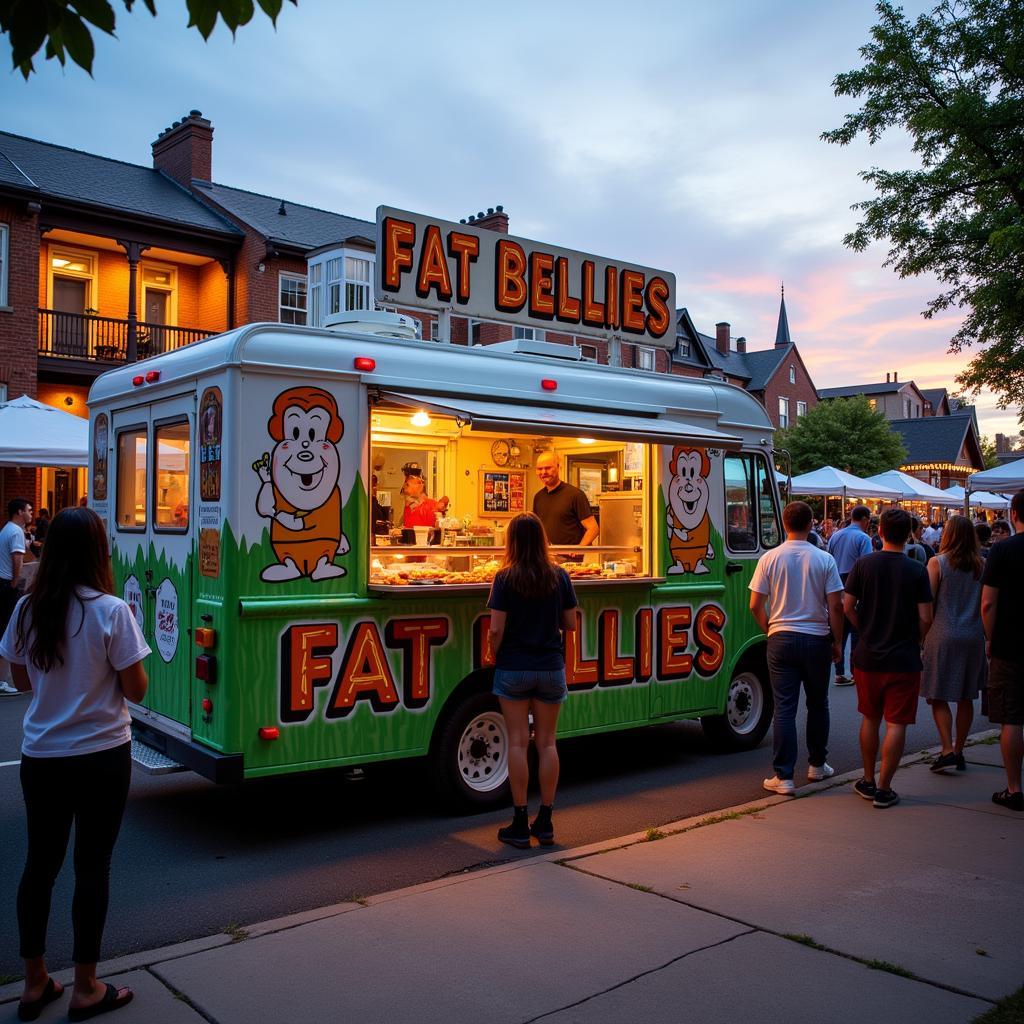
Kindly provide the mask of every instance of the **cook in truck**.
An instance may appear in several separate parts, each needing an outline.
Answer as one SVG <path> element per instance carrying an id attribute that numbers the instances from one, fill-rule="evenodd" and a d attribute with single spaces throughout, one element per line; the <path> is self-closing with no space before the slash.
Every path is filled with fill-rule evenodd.
<path id="1" fill-rule="evenodd" d="M 421 467 L 415 463 L 408 463 L 402 467 L 405 476 L 405 481 L 402 489 L 407 498 L 403 516 L 403 526 L 407 528 L 435 526 L 435 513 L 439 512 L 444 513 L 447 509 L 450 500 L 445 496 L 435 500 L 427 497 Z"/>
<path id="2" fill-rule="evenodd" d="M 587 546 L 593 544 L 598 535 L 599 529 L 596 517 L 592 514 L 589 500 L 581 489 L 560 480 L 558 457 L 549 451 L 538 456 L 535 467 L 537 476 L 544 487 L 533 499 L 533 511 L 542 522 L 550 544 Z"/>

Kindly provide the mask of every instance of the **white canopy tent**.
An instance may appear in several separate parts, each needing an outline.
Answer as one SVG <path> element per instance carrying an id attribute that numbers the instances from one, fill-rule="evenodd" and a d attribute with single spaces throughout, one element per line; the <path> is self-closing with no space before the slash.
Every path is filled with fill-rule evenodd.
<path id="1" fill-rule="evenodd" d="M 968 480 L 970 491 L 983 490 L 1005 492 L 1015 492 L 1024 488 L 1024 459 L 1020 459 L 972 475 Z"/>
<path id="2" fill-rule="evenodd" d="M 1009 504 L 1009 499 L 1001 495 L 981 490 L 976 491 L 972 490 L 970 494 L 970 506 L 994 510 L 1005 510 Z M 962 486 L 953 485 L 944 492 L 956 501 L 956 505 L 963 507 L 965 496 L 965 490 Z"/>
<path id="3" fill-rule="evenodd" d="M 792 492 L 796 494 L 831 497 L 856 498 L 876 497 L 894 501 L 901 499 L 901 492 L 892 487 L 880 485 L 829 466 L 818 470 L 793 477 L 792 482 Z"/>
<path id="4" fill-rule="evenodd" d="M 0 404 L 0 467 L 85 467 L 88 463 L 89 422 L 84 419 L 22 395 L 16 399 Z"/>
<path id="5" fill-rule="evenodd" d="M 963 504 L 962 494 L 959 499 L 948 491 L 944 491 L 901 471 L 893 470 L 866 478 L 866 482 L 880 485 L 900 491 L 902 500 L 926 502 L 930 505 L 954 507 Z"/>

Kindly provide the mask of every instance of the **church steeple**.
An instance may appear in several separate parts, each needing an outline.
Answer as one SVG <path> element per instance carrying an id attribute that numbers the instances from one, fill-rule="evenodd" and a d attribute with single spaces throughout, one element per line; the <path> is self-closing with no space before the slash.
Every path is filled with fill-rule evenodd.
<path id="1" fill-rule="evenodd" d="M 781 287 L 781 299 L 775 343 L 775 347 L 782 347 L 791 344 L 791 339 L 784 297 L 784 282 Z"/>

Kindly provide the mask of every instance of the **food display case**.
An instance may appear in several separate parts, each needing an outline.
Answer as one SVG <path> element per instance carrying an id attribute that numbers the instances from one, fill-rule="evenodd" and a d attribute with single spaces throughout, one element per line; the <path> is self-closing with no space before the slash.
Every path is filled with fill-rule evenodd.
<path id="1" fill-rule="evenodd" d="M 390 589 L 396 587 L 434 587 L 446 590 L 456 587 L 488 586 L 501 565 L 505 548 L 492 545 L 458 544 L 454 546 L 387 544 L 372 548 L 369 583 L 372 588 Z M 552 548 L 554 556 L 575 582 L 619 580 L 645 575 L 642 549 L 637 546 L 595 545 L 583 548 L 572 546 Z"/>

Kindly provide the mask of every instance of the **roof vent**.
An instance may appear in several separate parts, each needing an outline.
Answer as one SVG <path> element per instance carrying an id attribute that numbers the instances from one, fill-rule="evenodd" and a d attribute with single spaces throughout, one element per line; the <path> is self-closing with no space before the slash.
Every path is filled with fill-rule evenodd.
<path id="1" fill-rule="evenodd" d="M 407 340 L 416 340 L 416 320 L 410 316 L 385 311 L 369 310 L 351 310 L 328 315 L 324 321 L 324 328 L 340 333 L 363 334 Z"/>
<path id="2" fill-rule="evenodd" d="M 549 358 L 579 362 L 582 358 L 582 351 L 575 345 L 570 345 L 531 339 L 525 339 L 519 338 L 483 346 L 473 346 L 509 354 L 531 355 Z"/>

